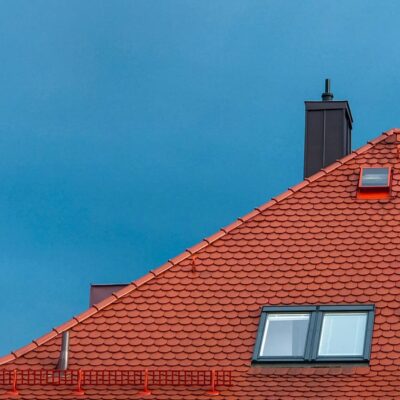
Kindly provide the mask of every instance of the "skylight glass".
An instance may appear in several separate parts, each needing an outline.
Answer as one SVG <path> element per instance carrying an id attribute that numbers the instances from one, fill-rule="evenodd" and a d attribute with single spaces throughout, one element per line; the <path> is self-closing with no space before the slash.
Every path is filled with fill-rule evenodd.
<path id="1" fill-rule="evenodd" d="M 277 313 L 275 314 L 269 314 L 267 318 L 265 332 L 261 348 L 261 355 L 271 357 L 277 356 L 284 357 L 300 357 L 304 355 L 305 345 L 308 329 L 310 314 L 289 314 Z"/>
<path id="2" fill-rule="evenodd" d="M 364 344 L 366 331 L 367 315 L 366 311 L 361 313 L 324 313 L 318 355 L 321 356 L 362 356 L 364 349 Z"/>
<path id="3" fill-rule="evenodd" d="M 385 168 L 362 168 L 362 174 L 361 178 L 360 187 L 385 187 L 389 186 L 389 168 L 385 167 Z"/>

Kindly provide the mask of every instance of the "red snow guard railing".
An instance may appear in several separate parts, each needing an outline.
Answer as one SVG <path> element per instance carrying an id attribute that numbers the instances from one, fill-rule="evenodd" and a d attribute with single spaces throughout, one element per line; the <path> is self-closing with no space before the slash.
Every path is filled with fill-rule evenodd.
<path id="1" fill-rule="evenodd" d="M 75 393 L 78 395 L 84 395 L 84 387 L 89 386 L 141 386 L 142 390 L 140 395 L 151 395 L 150 387 L 155 387 L 172 386 L 209 387 L 208 394 L 215 395 L 219 394 L 217 386 L 232 386 L 232 376 L 231 371 L 223 370 L 155 370 L 150 369 L 134 370 L 91 370 L 87 369 L 83 370 L 67 370 L 63 371 L 57 370 L 13 369 L 15 370 L 0 369 L 0 386 L 5 386 L 9 388 L 8 395 L 18 396 L 18 386 L 32 386 L 36 385 L 43 386 L 75 386 Z"/>

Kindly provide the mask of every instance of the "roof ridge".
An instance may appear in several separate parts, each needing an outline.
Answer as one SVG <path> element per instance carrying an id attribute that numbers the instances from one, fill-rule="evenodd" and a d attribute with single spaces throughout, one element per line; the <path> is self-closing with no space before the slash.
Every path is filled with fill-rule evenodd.
<path id="1" fill-rule="evenodd" d="M 269 208 L 294 194 L 315 181 L 335 170 L 349 161 L 369 150 L 377 144 L 393 134 L 400 134 L 400 128 L 394 128 L 385 132 L 365 145 L 353 151 L 349 154 L 326 167 L 292 187 L 263 204 L 244 216 L 237 218 L 237 220 L 196 244 L 177 256 L 169 260 L 164 264 L 130 283 L 125 287 L 113 293 L 109 296 L 80 314 L 71 318 L 69 321 L 52 329 L 52 331 L 39 338 L 34 340 L 29 344 L 0 358 L 0 365 L 3 365 L 16 359 L 24 355 L 42 345 L 66 331 L 77 325 L 119 299 L 127 295 L 136 289 L 174 266 L 187 259 L 194 256 L 197 252 L 205 248 L 229 233 L 236 228 L 260 214 Z"/>

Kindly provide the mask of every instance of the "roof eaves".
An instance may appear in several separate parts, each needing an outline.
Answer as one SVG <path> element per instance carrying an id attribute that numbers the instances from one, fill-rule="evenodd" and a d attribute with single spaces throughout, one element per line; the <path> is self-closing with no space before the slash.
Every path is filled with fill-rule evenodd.
<path id="1" fill-rule="evenodd" d="M 147 274 L 115 292 L 110 296 L 98 303 L 94 305 L 84 312 L 74 317 L 69 321 L 55 328 L 49 333 L 27 345 L 7 355 L 0 358 L 0 365 L 3 365 L 14 360 L 18 357 L 22 356 L 52 339 L 58 335 L 90 317 L 117 300 L 127 295 L 139 287 L 181 262 L 193 256 L 197 252 L 218 240 L 233 230 L 266 210 L 282 201 L 322 177 L 338 168 L 359 155 L 369 150 L 374 146 L 393 134 L 400 134 L 400 128 L 394 128 L 383 133 L 376 138 L 360 148 L 353 151 L 348 155 L 328 166 L 277 196 L 235 221 L 214 234 L 204 239 L 199 243 L 190 248 L 161 266 L 151 271 Z"/>

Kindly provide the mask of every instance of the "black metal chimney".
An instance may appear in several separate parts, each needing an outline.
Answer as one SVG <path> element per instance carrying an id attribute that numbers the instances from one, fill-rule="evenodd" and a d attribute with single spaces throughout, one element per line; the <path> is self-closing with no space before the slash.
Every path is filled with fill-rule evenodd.
<path id="1" fill-rule="evenodd" d="M 351 132 L 353 119 L 351 113 L 348 101 L 333 101 L 333 94 L 330 90 L 330 79 L 325 79 L 325 91 L 322 95 L 322 101 L 305 101 L 305 108 L 306 117 L 305 140 L 304 179 L 310 176 L 339 159 L 345 156 L 351 152 Z"/>

